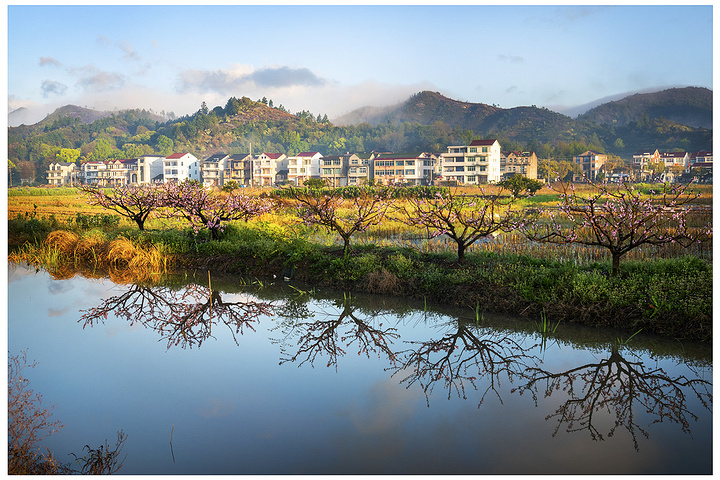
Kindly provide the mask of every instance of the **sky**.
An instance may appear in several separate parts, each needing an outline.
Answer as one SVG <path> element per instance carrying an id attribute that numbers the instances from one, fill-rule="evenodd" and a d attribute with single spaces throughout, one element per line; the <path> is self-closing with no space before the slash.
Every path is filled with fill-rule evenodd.
<path id="1" fill-rule="evenodd" d="M 182 116 L 196 112 L 204 101 L 209 108 L 225 105 L 229 97 L 257 99 L 264 97 L 294 113 L 304 110 L 334 118 L 363 106 L 394 105 L 423 90 L 435 91 L 456 100 L 497 105 L 504 108 L 531 105 L 561 111 L 619 94 L 661 90 L 676 86 L 713 87 L 713 7 L 709 3 L 689 6 L 649 5 L 513 5 L 505 6 L 475 5 L 285 5 L 255 6 L 127 5 L 105 6 L 65 5 L 8 5 L 7 14 L 8 113 L 20 107 L 28 108 L 24 123 L 34 123 L 61 106 L 72 104 L 99 110 L 140 108 Z"/>

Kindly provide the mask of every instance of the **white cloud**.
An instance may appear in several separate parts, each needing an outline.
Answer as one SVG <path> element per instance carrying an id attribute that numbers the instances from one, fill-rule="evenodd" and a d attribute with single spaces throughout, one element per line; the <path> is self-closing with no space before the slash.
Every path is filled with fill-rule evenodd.
<path id="1" fill-rule="evenodd" d="M 245 66 L 237 66 L 231 69 L 201 70 L 185 70 L 179 74 L 178 91 L 182 93 L 190 91 L 207 92 L 215 92 L 232 96 L 239 90 L 257 88 L 286 88 L 302 86 L 321 86 L 328 83 L 306 68 L 293 68 L 285 66 L 279 67 L 268 67 L 256 70 Z"/>

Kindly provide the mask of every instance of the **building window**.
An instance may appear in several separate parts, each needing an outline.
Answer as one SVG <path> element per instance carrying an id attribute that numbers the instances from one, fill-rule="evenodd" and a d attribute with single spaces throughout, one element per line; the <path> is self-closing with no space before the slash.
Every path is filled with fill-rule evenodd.
<path id="1" fill-rule="evenodd" d="M 477 147 L 470 147 L 469 152 L 472 153 L 477 153 Z"/>

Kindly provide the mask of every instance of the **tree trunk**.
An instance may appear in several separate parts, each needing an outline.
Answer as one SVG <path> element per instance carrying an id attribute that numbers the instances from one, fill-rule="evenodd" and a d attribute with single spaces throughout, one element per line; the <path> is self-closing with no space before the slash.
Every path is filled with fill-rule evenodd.
<path id="1" fill-rule="evenodd" d="M 611 276 L 614 277 L 618 275 L 619 273 L 621 254 L 617 253 L 613 253 L 612 256 L 612 261 Z"/>
<path id="2" fill-rule="evenodd" d="M 457 242 L 458 248 L 458 261 L 459 263 L 463 263 L 465 259 L 465 251 L 466 247 L 465 243 L 461 242 Z"/>
<path id="3" fill-rule="evenodd" d="M 345 257 L 347 257 L 349 251 L 350 245 L 350 236 L 340 236 L 342 237 L 344 242 L 343 251 Z"/>

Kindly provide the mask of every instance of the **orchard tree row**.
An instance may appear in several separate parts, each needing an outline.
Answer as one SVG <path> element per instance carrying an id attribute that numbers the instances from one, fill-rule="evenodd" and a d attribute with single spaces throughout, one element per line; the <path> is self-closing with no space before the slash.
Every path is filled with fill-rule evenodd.
<path id="1" fill-rule="evenodd" d="M 699 196 L 688 191 L 689 185 L 664 185 L 660 191 L 646 195 L 629 184 L 620 186 L 594 185 L 596 193 L 580 195 L 571 187 L 559 182 L 560 203 L 557 211 L 525 211 L 516 204 L 524 190 L 516 190 L 504 196 L 503 191 L 477 195 L 457 195 L 450 189 L 437 189 L 430 195 L 399 196 L 394 191 L 399 187 L 372 187 L 358 188 L 352 197 L 341 189 L 287 188 L 282 195 L 249 195 L 239 191 L 212 192 L 193 180 L 178 184 L 166 184 L 159 186 L 126 186 L 108 190 L 87 186 L 81 188 L 89 202 L 112 210 L 135 222 L 140 230 L 151 215 L 185 219 L 197 234 L 202 229 L 208 229 L 212 239 L 219 239 L 227 222 L 254 218 L 274 210 L 291 213 L 306 225 L 323 228 L 342 238 L 344 255 L 350 254 L 352 236 L 389 219 L 426 232 L 429 238 L 445 236 L 455 242 L 459 263 L 464 262 L 467 248 L 482 239 L 505 232 L 520 231 L 531 241 L 604 247 L 612 258 L 611 275 L 618 275 L 621 258 L 628 252 L 643 245 L 658 245 L 676 243 L 686 247 L 696 242 L 711 241 L 712 224 L 699 228 L 688 221 L 694 213 L 688 206 Z"/>

